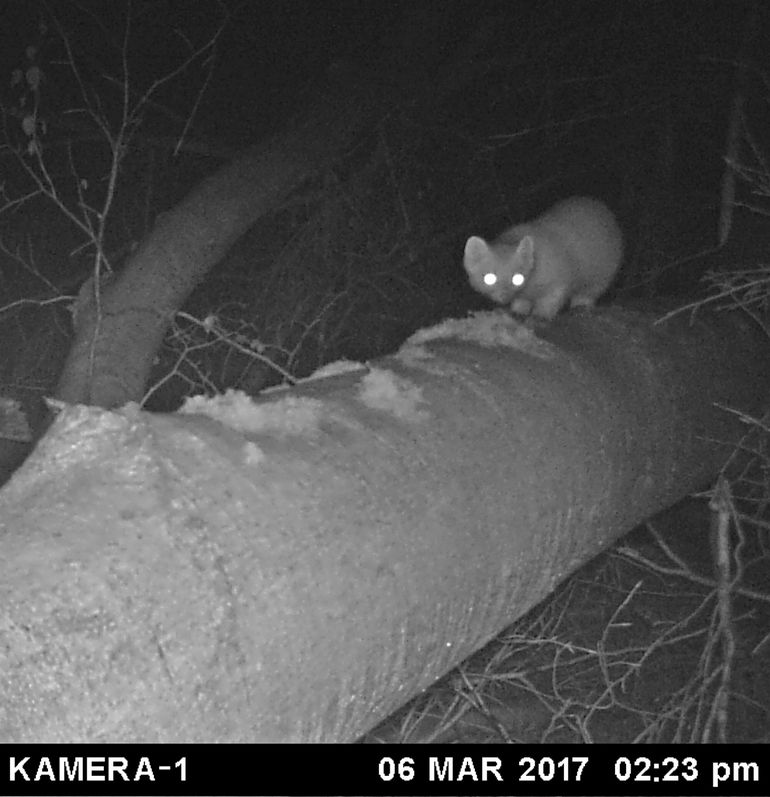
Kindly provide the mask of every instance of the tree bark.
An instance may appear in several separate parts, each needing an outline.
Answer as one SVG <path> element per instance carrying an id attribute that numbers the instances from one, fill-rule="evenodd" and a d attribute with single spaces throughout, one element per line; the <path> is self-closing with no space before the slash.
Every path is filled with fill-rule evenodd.
<path id="1" fill-rule="evenodd" d="M 162 742 L 348 741 L 356 738 L 466 657 L 553 590 L 568 574 L 639 522 L 713 479 L 746 427 L 731 408 L 757 414 L 766 406 L 770 378 L 767 339 L 738 318 L 673 319 L 656 326 L 648 313 L 613 310 L 562 315 L 538 337 L 500 312 L 447 323 L 367 367 L 254 399 L 227 397 L 207 404 L 209 413 L 228 423 L 190 414 L 152 415 L 130 406 L 115 412 L 77 406 L 63 412 L 27 462 L 0 493 L 0 742 Z"/>
<path id="2" fill-rule="evenodd" d="M 154 229 L 114 283 L 101 293 L 99 313 L 94 301 L 86 306 L 78 321 L 75 338 L 54 395 L 63 401 L 112 408 L 142 397 L 154 357 L 173 316 L 193 289 L 251 224 L 276 207 L 294 188 L 341 151 L 369 120 L 375 107 L 372 92 L 345 67 L 333 67 L 322 84 L 314 87 L 307 106 L 286 132 L 253 147 L 199 185 L 183 202 L 158 218 Z"/>

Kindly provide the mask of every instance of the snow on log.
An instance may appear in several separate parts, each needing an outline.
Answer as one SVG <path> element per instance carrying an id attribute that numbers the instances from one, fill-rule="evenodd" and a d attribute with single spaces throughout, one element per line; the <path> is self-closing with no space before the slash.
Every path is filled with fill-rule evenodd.
<path id="1" fill-rule="evenodd" d="M 648 313 L 613 310 L 567 314 L 537 334 L 500 312 L 484 313 L 417 333 L 399 351 L 368 366 L 342 364 L 296 386 L 251 399 L 241 394 L 191 400 L 180 414 L 152 415 L 130 405 L 113 412 L 79 406 L 65 408 L 28 461 L 0 493 L 0 742 L 162 742 L 347 741 L 357 737 L 466 657 L 555 588 L 569 573 L 643 519 L 714 478 L 744 427 L 726 407 L 759 413 L 768 395 L 767 342 L 735 318 L 695 323 L 675 320 L 656 326 Z"/>

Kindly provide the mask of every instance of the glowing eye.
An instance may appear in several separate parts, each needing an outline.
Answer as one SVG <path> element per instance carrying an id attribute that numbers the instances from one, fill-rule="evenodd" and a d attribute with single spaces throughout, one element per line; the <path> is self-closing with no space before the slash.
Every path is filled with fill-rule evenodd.
<path id="1" fill-rule="evenodd" d="M 521 273 L 517 273 L 512 276 L 511 282 L 512 281 L 513 286 L 517 287 L 521 286 L 524 282 L 524 277 Z"/>
<path id="2" fill-rule="evenodd" d="M 484 274 L 483 279 L 484 284 L 488 286 L 493 286 L 497 281 L 497 276 L 492 272 Z"/>

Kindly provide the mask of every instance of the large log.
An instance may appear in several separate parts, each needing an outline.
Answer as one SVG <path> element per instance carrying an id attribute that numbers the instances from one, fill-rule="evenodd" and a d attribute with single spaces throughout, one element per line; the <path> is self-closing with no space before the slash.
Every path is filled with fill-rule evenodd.
<path id="1" fill-rule="evenodd" d="M 615 310 L 562 316 L 538 336 L 497 312 L 448 323 L 371 365 L 250 400 L 232 395 L 201 407 L 224 423 L 196 414 L 150 415 L 130 406 L 114 412 L 81 406 L 65 409 L 25 465 L 0 492 L 0 742 L 141 741 L 352 741 L 467 656 L 549 593 L 568 574 L 641 520 L 714 478 L 744 427 L 725 406 L 756 414 L 766 405 L 769 381 L 767 340 L 738 317 L 652 324 L 652 314 Z"/>

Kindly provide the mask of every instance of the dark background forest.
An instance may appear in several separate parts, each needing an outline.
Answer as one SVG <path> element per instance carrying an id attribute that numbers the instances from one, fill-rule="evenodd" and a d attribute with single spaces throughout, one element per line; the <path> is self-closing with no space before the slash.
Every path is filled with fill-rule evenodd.
<path id="1" fill-rule="evenodd" d="M 624 268 L 610 299 L 704 293 L 700 277 L 715 265 L 715 249 L 727 155 L 738 155 L 735 205 L 762 207 L 762 133 L 767 112 L 763 5 L 737 2 L 510 2 L 338 3 L 60 2 L 5 2 L 2 36 L 3 118 L 0 290 L 4 393 L 24 399 L 52 391 L 70 337 L 67 307 L 94 269 L 117 274 L 159 216 L 241 149 L 283 128 L 324 71 L 342 62 L 383 93 L 377 116 L 350 147 L 251 227 L 190 297 L 168 332 L 145 397 L 148 408 L 173 409 L 186 394 L 238 386 L 252 393 L 288 374 L 304 375 L 332 358 L 369 358 L 393 349 L 415 328 L 486 304 L 468 288 L 461 265 L 463 241 L 470 233 L 489 235 L 569 194 L 589 194 L 604 199 L 618 214 L 628 240 Z M 737 117 L 742 148 L 727 153 L 729 125 Z M 757 219 L 757 212 L 740 214 L 743 225 Z"/>

